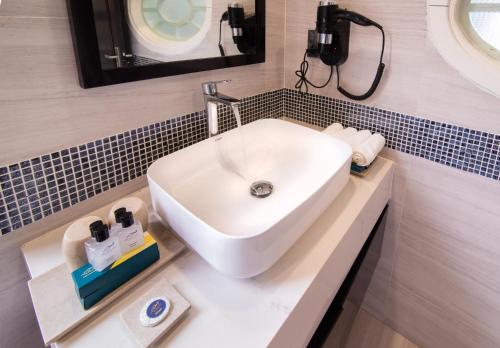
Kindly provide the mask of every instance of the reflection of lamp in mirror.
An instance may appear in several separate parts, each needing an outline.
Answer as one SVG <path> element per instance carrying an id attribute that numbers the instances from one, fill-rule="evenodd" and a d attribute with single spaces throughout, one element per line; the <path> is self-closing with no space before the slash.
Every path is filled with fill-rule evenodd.
<path id="1" fill-rule="evenodd" d="M 232 3 L 228 5 L 228 9 L 222 16 L 220 21 L 219 36 L 219 48 L 222 56 L 226 56 L 221 41 L 222 23 L 227 21 L 231 29 L 234 44 L 235 44 L 240 52 L 246 54 L 251 53 L 255 50 L 256 44 L 255 32 L 256 28 L 256 18 L 254 14 L 246 18 L 245 17 L 244 9 L 242 5 L 238 3 Z"/>

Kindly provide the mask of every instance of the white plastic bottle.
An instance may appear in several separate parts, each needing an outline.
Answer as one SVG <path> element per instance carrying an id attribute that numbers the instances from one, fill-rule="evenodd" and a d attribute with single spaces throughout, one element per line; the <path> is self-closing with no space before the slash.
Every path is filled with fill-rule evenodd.
<path id="1" fill-rule="evenodd" d="M 111 222 L 110 225 L 110 235 L 119 238 L 119 235 L 122 229 L 121 221 L 122 217 L 127 211 L 125 207 L 120 207 L 122 208 L 118 208 L 113 212 L 114 216 L 114 221 L 116 222 Z"/>
<path id="2" fill-rule="evenodd" d="M 69 226 L 65 232 L 63 239 L 62 248 L 63 253 L 68 269 L 72 272 L 77 269 L 88 263 L 88 261 L 85 249 L 85 243 L 89 238 L 89 225 L 97 221 L 103 223 L 103 219 L 98 216 L 86 216 L 75 221 Z"/>
<path id="3" fill-rule="evenodd" d="M 93 266 L 96 271 L 100 272 L 102 271 L 116 261 L 122 254 L 119 243 L 117 238 L 109 235 L 109 231 L 107 225 L 103 224 L 101 220 L 90 225 L 91 234 L 93 238 L 90 239 L 85 242 L 85 249 L 89 263 Z"/>
<path id="4" fill-rule="evenodd" d="M 119 241 L 121 250 L 123 254 L 125 254 L 132 250 L 136 249 L 144 244 L 144 232 L 141 224 L 139 221 L 135 221 L 132 212 L 125 211 L 118 209 L 115 213 L 117 223 L 112 225 L 111 231 L 111 235 L 117 237 Z"/>

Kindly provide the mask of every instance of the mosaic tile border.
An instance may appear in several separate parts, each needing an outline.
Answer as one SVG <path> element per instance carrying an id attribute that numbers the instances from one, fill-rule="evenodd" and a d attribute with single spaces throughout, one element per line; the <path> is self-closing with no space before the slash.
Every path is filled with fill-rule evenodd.
<path id="1" fill-rule="evenodd" d="M 51 215 L 126 182 L 146 174 L 147 168 L 157 159 L 207 138 L 207 119 L 204 110 L 142 127 L 136 129 L 27 160 L 4 167 L 0 167 L 0 229 L 3 235 Z M 240 110 L 243 124 L 263 118 L 277 118 L 282 116 L 283 90 L 277 90 L 242 99 Z M 219 126 L 222 132 L 236 127 L 236 122 L 229 108 L 222 105 L 219 109 Z"/>
<path id="2" fill-rule="evenodd" d="M 284 89 L 284 114 L 288 117 L 319 126 L 326 127 L 335 122 L 339 122 L 346 127 L 354 127 L 360 129 L 368 129 L 373 132 L 381 133 L 387 140 L 386 146 L 392 149 L 430 160 L 448 166 L 496 180 L 500 178 L 500 135 L 480 131 L 416 117 L 328 97 L 311 94 L 302 94 L 296 90 Z"/>
<path id="3" fill-rule="evenodd" d="M 145 174 L 148 167 L 157 159 L 207 138 L 207 124 L 205 112 L 200 111 L 143 127 L 0 168 L 0 230 L 4 235 Z M 393 149 L 496 180 L 500 180 L 500 135 L 474 130 L 332 98 L 311 94 L 302 94 L 295 90 L 279 89 L 243 99 L 241 109 L 242 123 L 244 124 L 263 118 L 279 118 L 284 116 L 315 125 L 325 127 L 335 122 L 380 133 L 386 137 L 388 147 Z M 237 125 L 229 107 L 219 107 L 219 126 L 222 132 L 233 128 Z"/>

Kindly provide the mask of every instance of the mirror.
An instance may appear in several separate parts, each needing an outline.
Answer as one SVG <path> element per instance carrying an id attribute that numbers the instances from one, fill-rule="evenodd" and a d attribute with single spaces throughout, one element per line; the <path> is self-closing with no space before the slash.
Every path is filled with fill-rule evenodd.
<path id="1" fill-rule="evenodd" d="M 228 0 L 67 0 L 81 86 L 87 88 L 139 80 L 265 62 L 265 0 L 239 0 L 235 3 Z"/>

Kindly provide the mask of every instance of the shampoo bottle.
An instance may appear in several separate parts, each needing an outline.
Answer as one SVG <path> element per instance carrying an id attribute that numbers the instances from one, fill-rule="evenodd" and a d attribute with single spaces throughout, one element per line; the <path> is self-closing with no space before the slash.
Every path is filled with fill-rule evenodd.
<path id="1" fill-rule="evenodd" d="M 114 236 L 110 236 L 108 228 L 102 221 L 97 221 L 90 225 L 90 229 L 92 238 L 85 242 L 85 249 L 89 263 L 93 266 L 96 271 L 100 272 L 102 271 L 116 261 L 122 254 L 118 239 Z"/>
<path id="2" fill-rule="evenodd" d="M 139 221 L 135 221 L 132 212 L 126 211 L 122 208 L 115 211 L 115 216 L 117 223 L 112 225 L 111 231 L 111 235 L 117 237 L 119 241 L 121 250 L 123 254 L 125 254 L 134 249 L 144 244 L 144 237 L 142 225 Z"/>

